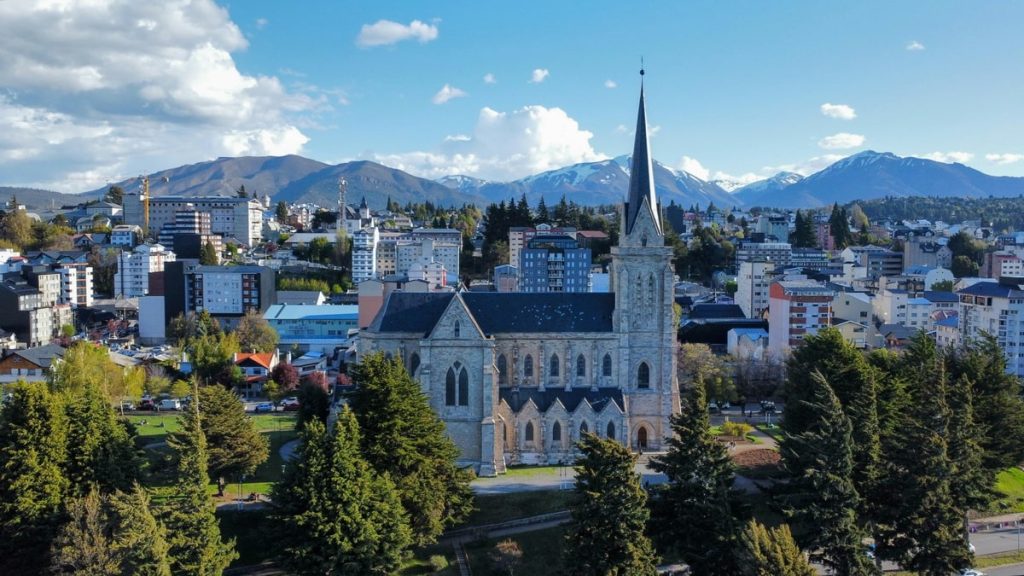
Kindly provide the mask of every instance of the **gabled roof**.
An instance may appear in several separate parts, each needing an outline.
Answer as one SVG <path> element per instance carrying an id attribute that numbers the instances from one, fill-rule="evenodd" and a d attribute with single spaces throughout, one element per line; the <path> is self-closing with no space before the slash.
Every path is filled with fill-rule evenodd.
<path id="1" fill-rule="evenodd" d="M 41 368 L 50 368 L 55 359 L 62 358 L 66 352 L 66 349 L 56 344 L 48 344 L 42 346 L 12 351 L 10 355 L 17 355 Z"/>
<path id="2" fill-rule="evenodd" d="M 421 333 L 425 335 L 431 331 L 454 296 L 452 292 L 415 293 L 394 291 L 388 297 L 382 308 L 369 327 L 370 332 L 408 332 Z"/>
<path id="3" fill-rule="evenodd" d="M 264 368 L 270 371 L 273 360 L 273 353 L 237 353 L 233 362 L 237 365 L 249 364 L 250 365 L 256 365 Z"/>
<path id="4" fill-rule="evenodd" d="M 512 388 L 504 387 L 499 389 L 499 400 L 507 403 L 513 412 L 519 412 L 528 401 L 532 401 L 540 412 L 545 412 L 553 405 L 556 400 L 570 413 L 574 412 L 585 399 L 596 413 L 601 411 L 610 403 L 614 403 L 620 410 L 624 411 L 624 402 L 621 389 L 614 387 L 598 388 L 595 392 L 588 388 L 575 388 L 567 391 L 562 388 L 541 390 L 537 388 L 529 387 Z"/>
<path id="5" fill-rule="evenodd" d="M 946 303 L 957 303 L 959 300 L 956 294 L 957 293 L 944 291 L 932 291 L 926 290 L 923 294 L 924 298 L 928 299 L 930 302 L 937 303 L 941 302 Z"/>

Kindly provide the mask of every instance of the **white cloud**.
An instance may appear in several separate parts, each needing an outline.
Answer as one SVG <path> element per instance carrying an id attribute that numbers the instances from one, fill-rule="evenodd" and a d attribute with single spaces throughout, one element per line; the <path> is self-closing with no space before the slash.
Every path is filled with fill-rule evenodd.
<path id="1" fill-rule="evenodd" d="M 925 46 L 921 43 L 915 40 L 906 43 L 905 49 L 909 51 L 921 51 L 925 50 Z"/>
<path id="2" fill-rule="evenodd" d="M 662 128 L 660 125 L 654 125 L 652 126 L 648 126 L 647 132 L 649 137 L 653 137 L 657 136 L 660 132 Z"/>
<path id="3" fill-rule="evenodd" d="M 974 158 L 974 154 L 972 153 L 960 151 L 953 151 L 945 152 L 938 151 L 920 155 L 920 157 L 944 163 L 965 163 L 970 161 Z"/>
<path id="4" fill-rule="evenodd" d="M 609 79 L 604 82 L 604 87 L 609 89 L 613 89 L 617 87 L 618 86 L 616 82 L 610 79 Z"/>
<path id="5" fill-rule="evenodd" d="M 428 24 L 418 20 L 414 20 L 407 25 L 392 21 L 382 19 L 373 24 L 367 24 L 363 25 L 356 39 L 356 45 L 365 48 L 377 46 L 394 44 L 406 40 L 414 39 L 421 43 L 425 43 L 437 39 L 439 32 L 437 26 L 432 24 Z"/>
<path id="6" fill-rule="evenodd" d="M 483 77 L 483 82 L 486 84 L 495 84 L 497 81 L 495 75 L 492 73 L 486 73 Z"/>
<path id="7" fill-rule="evenodd" d="M 169 0 L 160 4 L 127 0 L 91 0 L 87 2 L 56 2 L 52 0 L 26 0 L 16 3 L 0 2 L 0 78 L 4 78 L 4 95 L 0 101 L 0 172 L 7 183 L 50 187 L 66 191 L 81 191 L 117 178 L 244 150 L 256 154 L 297 153 L 309 139 L 300 129 L 315 112 L 331 108 L 330 92 L 313 86 L 286 88 L 277 77 L 247 75 L 238 70 L 231 53 L 246 49 L 247 40 L 225 10 L 211 0 Z"/>
<path id="8" fill-rule="evenodd" d="M 985 156 L 986 160 L 997 164 L 1004 165 L 1024 161 L 1024 154 L 1010 153 L 990 153 Z"/>
<path id="9" fill-rule="evenodd" d="M 449 84 L 445 84 L 432 98 L 432 102 L 435 104 L 443 104 L 453 99 L 467 96 L 468 94 L 464 91 L 456 87 L 450 86 Z"/>
<path id="10" fill-rule="evenodd" d="M 687 172 L 696 177 L 702 180 L 708 180 L 711 172 L 701 164 L 697 159 L 684 155 L 680 160 L 678 167 L 682 170 Z"/>
<path id="11" fill-rule="evenodd" d="M 463 134 L 456 134 L 452 135 L 447 135 L 444 139 L 445 142 L 467 142 L 471 140 L 470 136 Z"/>
<path id="12" fill-rule="evenodd" d="M 537 68 L 539 69 L 534 69 L 531 75 L 530 83 L 542 83 L 549 75 L 549 70 L 545 69 Z"/>
<path id="13" fill-rule="evenodd" d="M 820 108 L 822 114 L 828 117 L 846 120 L 851 120 L 857 117 L 854 109 L 848 105 L 842 104 L 823 103 Z"/>
<path id="14" fill-rule="evenodd" d="M 830 150 L 835 149 L 847 149 L 862 146 L 866 139 L 863 135 L 842 132 L 836 134 L 824 137 L 818 143 L 819 147 Z"/>
<path id="15" fill-rule="evenodd" d="M 269 23 L 269 19 L 261 17 L 256 19 L 255 24 L 257 29 L 260 30 L 264 29 Z"/>
<path id="16" fill-rule="evenodd" d="M 710 181 L 719 181 L 732 185 L 727 188 L 727 192 L 757 181 L 762 180 L 770 176 L 766 175 L 749 172 L 739 175 L 735 175 L 720 171 L 715 171 L 710 177 Z"/>
<path id="17" fill-rule="evenodd" d="M 487 107 L 481 109 L 471 135 L 446 138 L 437 151 L 419 151 L 390 154 L 371 154 L 373 160 L 422 176 L 433 178 L 451 174 L 466 174 L 493 180 L 510 180 L 576 163 L 601 160 L 607 157 L 595 151 L 591 145 L 592 133 L 579 127 L 578 122 L 561 109 L 534 105 L 507 112 L 500 112 Z"/>
<path id="18" fill-rule="evenodd" d="M 618 134 L 625 134 L 630 132 L 629 128 L 624 124 L 618 124 L 615 129 L 614 132 Z"/>

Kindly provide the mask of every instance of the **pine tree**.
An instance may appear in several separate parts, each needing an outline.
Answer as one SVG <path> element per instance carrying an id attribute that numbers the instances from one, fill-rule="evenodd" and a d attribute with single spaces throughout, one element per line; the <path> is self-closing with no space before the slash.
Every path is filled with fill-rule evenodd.
<path id="1" fill-rule="evenodd" d="M 59 531 L 53 543 L 51 569 L 55 574 L 69 573 L 93 576 L 116 576 L 121 573 L 116 557 L 111 547 L 109 521 L 104 504 L 98 491 L 93 488 L 82 497 L 74 499 L 68 505 L 67 513 L 69 520 Z"/>
<path id="2" fill-rule="evenodd" d="M 67 422 L 59 399 L 40 386 L 33 384 L 20 384 L 6 388 L 11 395 L 0 410 L 0 575 L 36 574 L 38 567 L 48 565 L 47 556 L 68 489 L 68 483 L 62 471 L 66 458 Z"/>
<path id="3" fill-rule="evenodd" d="M 337 574 L 342 575 L 391 574 L 400 566 L 404 551 L 411 542 L 411 534 L 394 485 L 387 477 L 377 475 L 360 454 L 360 433 L 354 416 L 346 406 L 340 413 L 333 433 L 329 435 L 319 421 L 311 421 L 302 432 L 303 442 L 298 455 L 289 465 L 283 480 L 273 488 L 274 520 L 277 526 L 279 551 L 285 565 L 296 574 Z"/>
<path id="4" fill-rule="evenodd" d="M 171 554 L 173 571 L 202 576 L 219 576 L 237 555 L 234 549 L 234 541 L 222 542 L 214 505 L 206 490 L 209 484 L 207 447 L 205 435 L 202 428 L 197 400 L 179 419 L 181 430 L 168 436 L 167 443 L 175 453 L 177 477 L 174 495 L 170 500 L 166 524 L 171 535 Z"/>
<path id="5" fill-rule="evenodd" d="M 564 550 L 566 573 L 571 576 L 653 576 L 656 572 L 656 555 L 645 531 L 649 515 L 646 505 L 647 497 L 634 470 L 635 458 L 624 446 L 612 439 L 603 439 L 587 433 L 578 445 L 582 455 L 576 463 L 576 478 L 575 499 L 570 506 L 572 521 L 568 528 Z"/>
<path id="6" fill-rule="evenodd" d="M 208 470 L 210 475 L 217 479 L 220 492 L 223 493 L 223 485 L 226 478 L 239 474 L 251 474 L 257 466 L 266 461 L 269 455 L 269 444 L 267 438 L 258 432 L 253 421 L 247 416 L 244 405 L 236 395 L 219 385 L 199 387 L 199 406 L 208 448 Z"/>
<path id="7" fill-rule="evenodd" d="M 787 524 L 770 529 L 752 519 L 742 535 L 738 562 L 741 576 L 816 576 L 816 572 L 794 540 Z"/>
<path id="8" fill-rule="evenodd" d="M 200 254 L 200 264 L 205 265 L 215 265 L 219 264 L 219 257 L 215 248 L 212 242 L 208 241 L 203 244 Z"/>
<path id="9" fill-rule="evenodd" d="M 852 427 L 831 387 L 819 371 L 812 376 L 811 400 L 804 400 L 806 428 L 797 435 L 787 434 L 779 447 L 783 464 L 792 477 L 787 493 L 787 512 L 800 528 L 801 543 L 808 548 L 821 550 L 822 562 L 839 576 L 857 576 L 875 573 L 875 567 L 868 561 L 862 542 L 864 535 L 858 525 L 856 511 L 860 501 L 851 478 L 854 466 L 852 451 Z"/>
<path id="10" fill-rule="evenodd" d="M 135 449 L 133 439 L 111 406 L 106 396 L 95 383 L 87 382 L 81 395 L 71 400 L 67 410 L 69 426 L 67 460 L 65 471 L 72 495 L 83 495 L 96 486 L 102 491 L 127 490 L 140 476 L 140 461 Z"/>
<path id="11" fill-rule="evenodd" d="M 966 511 L 972 509 L 983 509 L 993 499 L 995 478 L 983 467 L 984 452 L 980 445 L 979 439 L 982 433 L 975 421 L 972 397 L 972 384 L 964 375 L 949 384 L 947 390 L 947 400 L 950 415 L 947 436 L 948 452 L 954 471 L 950 481 L 950 489 L 954 505 L 964 513 L 963 536 L 966 542 L 968 537 Z"/>
<path id="12" fill-rule="evenodd" d="M 543 197 L 543 195 L 539 200 L 537 209 L 536 223 L 551 223 L 551 216 L 549 210 Z"/>
<path id="13" fill-rule="evenodd" d="M 445 426 L 431 407 L 419 384 L 410 377 L 399 359 L 387 359 L 380 353 L 367 356 L 353 372 L 356 391 L 350 402 L 362 432 L 362 447 L 365 457 L 378 473 L 389 476 L 395 483 L 404 508 L 408 514 L 415 544 L 421 546 L 433 542 L 445 527 L 460 522 L 472 508 L 472 495 L 468 485 L 472 472 L 457 468 L 458 449 L 445 433 Z"/>
<path id="14" fill-rule="evenodd" d="M 734 467 L 725 448 L 710 432 L 705 386 L 698 380 L 687 393 L 680 414 L 672 418 L 673 437 L 668 441 L 668 453 L 653 460 L 650 467 L 666 475 L 669 482 L 658 490 L 652 509 L 654 532 L 661 548 L 673 550 L 681 556 L 696 574 L 727 574 L 736 572 L 735 547 L 740 528 L 734 516 L 735 493 L 731 488 L 734 481 Z"/>
<path id="15" fill-rule="evenodd" d="M 151 512 L 150 500 L 144 489 L 137 484 L 128 493 L 116 493 L 109 498 L 114 527 L 111 539 L 112 550 L 117 557 L 122 570 L 119 574 L 130 574 L 134 576 L 170 576 L 170 561 L 166 530 L 156 519 Z"/>

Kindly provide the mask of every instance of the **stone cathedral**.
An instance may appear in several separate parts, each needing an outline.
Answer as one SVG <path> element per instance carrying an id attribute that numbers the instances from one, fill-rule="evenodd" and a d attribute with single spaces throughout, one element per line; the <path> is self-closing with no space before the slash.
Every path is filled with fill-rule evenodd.
<path id="1" fill-rule="evenodd" d="M 509 464 L 567 464 L 575 460 L 575 442 L 586 432 L 615 439 L 634 450 L 659 450 L 671 432 L 669 418 L 680 410 L 676 370 L 676 327 L 673 309 L 673 275 L 653 180 L 643 88 L 641 90 L 628 196 L 622 208 L 619 243 L 611 249 L 611 293 L 391 293 L 370 326 L 361 333 L 358 355 L 381 351 L 402 359 L 429 398 L 462 453 L 462 464 L 471 465 L 483 476 L 501 474 Z"/>

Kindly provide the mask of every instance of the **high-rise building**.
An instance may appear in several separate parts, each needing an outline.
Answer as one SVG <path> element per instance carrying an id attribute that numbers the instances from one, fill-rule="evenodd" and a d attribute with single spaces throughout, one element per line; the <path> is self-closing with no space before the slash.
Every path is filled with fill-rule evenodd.
<path id="1" fill-rule="evenodd" d="M 272 269 L 260 266 L 213 266 L 197 265 L 192 261 L 180 261 L 167 264 L 164 276 L 165 313 L 168 322 L 180 314 L 208 312 L 212 317 L 218 320 L 223 328 L 232 329 L 245 314 L 251 312 L 264 313 L 276 300 L 275 276 Z"/>
<path id="2" fill-rule="evenodd" d="M 537 235 L 530 239 L 520 253 L 519 272 L 519 290 L 523 292 L 591 292 L 591 252 L 589 248 L 580 248 L 574 236 L 550 234 L 552 235 Z"/>
<path id="3" fill-rule="evenodd" d="M 987 334 L 995 337 L 1007 360 L 1007 373 L 1024 376 L 1024 278 L 1003 277 L 998 281 L 985 281 L 977 282 L 957 291 L 959 299 L 959 329 L 961 342 L 981 341 Z"/>
<path id="4" fill-rule="evenodd" d="M 157 196 L 150 199 L 149 234 L 154 237 L 165 225 L 176 222 L 177 213 L 185 208 L 209 215 L 210 232 L 226 238 L 233 238 L 247 246 L 254 246 L 261 240 L 263 221 L 263 206 L 257 199 L 221 196 L 206 197 Z M 144 225 L 143 219 L 142 200 L 138 192 L 131 192 L 124 195 L 124 218 L 126 224 Z"/>
<path id="5" fill-rule="evenodd" d="M 119 253 L 118 264 L 114 279 L 114 291 L 115 295 L 129 298 L 145 296 L 149 293 L 149 273 L 164 271 L 165 263 L 175 261 L 176 255 L 160 244 L 141 244 L 131 251 Z"/>
<path id="6" fill-rule="evenodd" d="M 377 277 L 377 250 L 381 232 L 375 227 L 368 227 L 353 233 L 352 254 L 352 279 L 355 284 Z"/>
<path id="7" fill-rule="evenodd" d="M 807 334 L 815 334 L 830 325 L 832 315 L 831 310 L 831 302 L 835 295 L 835 291 L 818 282 L 810 280 L 791 280 L 772 283 L 770 290 L 769 313 L 769 352 L 773 357 L 780 358 L 786 356 L 791 348 L 797 346 Z"/>
<path id="8" fill-rule="evenodd" d="M 764 261 L 758 262 L 740 262 L 738 267 L 737 284 L 737 291 L 734 299 L 747 318 L 760 318 L 763 312 L 767 310 L 769 305 L 769 291 L 772 280 L 775 264 Z"/>

